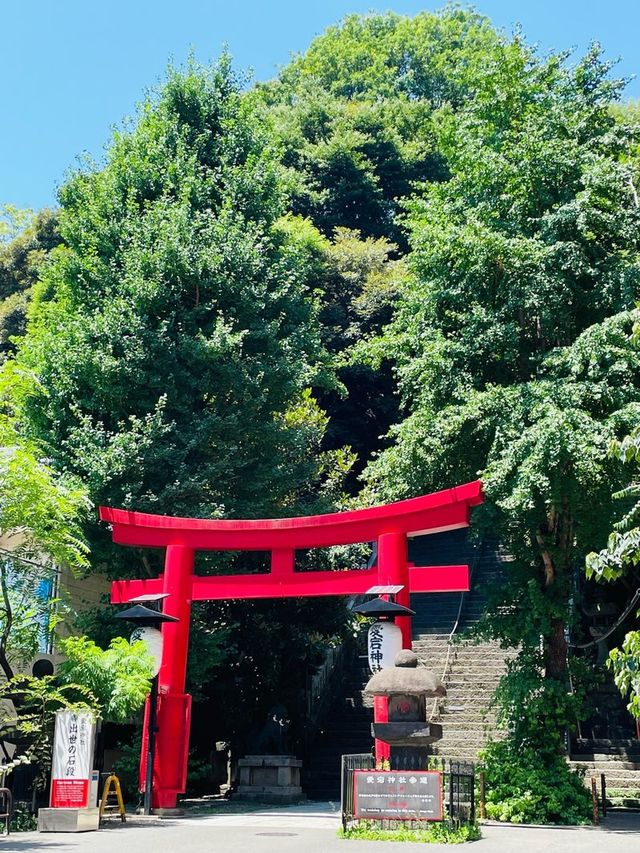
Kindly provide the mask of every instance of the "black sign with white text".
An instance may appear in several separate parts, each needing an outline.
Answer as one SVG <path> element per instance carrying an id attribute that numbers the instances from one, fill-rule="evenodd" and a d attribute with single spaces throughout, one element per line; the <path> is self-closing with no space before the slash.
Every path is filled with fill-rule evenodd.
<path id="1" fill-rule="evenodd" d="M 443 819 L 442 789 L 442 773 L 435 771 L 386 771 L 356 770 L 354 774 L 354 817 L 363 819 L 414 820 L 439 821 Z"/>

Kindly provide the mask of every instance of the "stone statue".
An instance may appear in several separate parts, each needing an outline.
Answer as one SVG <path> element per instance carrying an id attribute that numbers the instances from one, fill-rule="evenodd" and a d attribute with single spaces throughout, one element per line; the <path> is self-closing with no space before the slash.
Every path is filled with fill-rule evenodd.
<path id="1" fill-rule="evenodd" d="M 290 750 L 288 740 L 288 733 L 290 722 L 286 707 L 281 704 L 276 704 L 269 709 L 266 720 L 255 741 L 252 750 L 254 754 L 271 755 L 290 755 Z"/>

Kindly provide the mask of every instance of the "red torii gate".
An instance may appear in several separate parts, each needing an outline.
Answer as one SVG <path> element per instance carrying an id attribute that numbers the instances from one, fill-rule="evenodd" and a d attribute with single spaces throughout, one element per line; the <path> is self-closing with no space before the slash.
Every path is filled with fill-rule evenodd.
<path id="1" fill-rule="evenodd" d="M 100 506 L 100 520 L 110 523 L 114 542 L 137 547 L 166 547 L 164 574 L 158 578 L 117 581 L 112 583 L 111 603 L 125 603 L 140 595 L 164 593 L 163 612 L 180 620 L 162 624 L 163 654 L 159 675 L 158 730 L 154 768 L 153 808 L 175 808 L 177 794 L 185 791 L 191 699 L 184 691 L 192 601 L 364 594 L 373 584 L 402 586 L 396 599 L 399 604 L 410 606 L 410 592 L 440 592 L 465 591 L 469 589 L 468 565 L 419 567 L 407 563 L 407 537 L 434 533 L 469 526 L 470 508 L 483 502 L 481 482 L 475 481 L 443 491 L 386 505 L 316 516 L 261 520 L 207 520 L 154 515 Z M 367 569 L 341 571 L 295 572 L 295 550 L 377 541 L 377 566 Z M 193 571 L 196 550 L 258 550 L 271 552 L 271 569 L 268 574 L 197 576 Z M 411 647 L 411 617 L 398 617 L 405 649 Z"/>

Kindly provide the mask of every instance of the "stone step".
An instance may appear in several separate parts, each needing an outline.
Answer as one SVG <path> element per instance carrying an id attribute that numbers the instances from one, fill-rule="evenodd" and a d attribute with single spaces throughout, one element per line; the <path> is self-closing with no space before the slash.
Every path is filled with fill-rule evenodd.
<path id="1" fill-rule="evenodd" d="M 614 790 L 623 792 L 624 791 L 629 791 L 631 795 L 640 790 L 640 782 L 637 778 L 631 779 L 624 779 L 620 778 L 616 779 L 610 779 L 607 775 L 606 779 L 607 791 Z M 584 780 L 585 786 L 589 788 L 591 787 L 591 776 L 587 775 Z M 595 776 L 598 788 L 600 784 L 600 780 L 599 776 Z"/>
<path id="2" fill-rule="evenodd" d="M 476 666 L 483 670 L 487 668 L 504 669 L 505 663 L 511 659 L 503 654 L 485 653 L 480 649 L 476 651 L 466 651 L 462 653 L 440 654 L 414 647 L 416 654 L 421 665 L 431 669 L 447 666 Z"/>
<path id="3" fill-rule="evenodd" d="M 611 772 L 616 773 L 623 771 L 635 771 L 640 773 L 640 764 L 620 759 L 615 761 L 611 761 L 607 759 L 595 760 L 584 760 L 578 759 L 574 756 L 571 760 L 572 766 L 579 766 L 605 773 Z"/>
<path id="4" fill-rule="evenodd" d="M 626 753 L 617 753 L 613 754 L 599 753 L 593 753 L 589 754 L 574 754 L 570 757 L 572 761 L 578 763 L 601 762 L 629 762 L 640 768 L 640 755 L 636 758 L 629 758 Z"/>
<path id="5" fill-rule="evenodd" d="M 479 661 L 486 660 L 491 660 L 502 661 L 509 656 L 504 649 L 486 648 L 482 646 L 455 646 L 449 653 L 449 659 L 462 659 L 471 657 Z M 413 650 L 417 653 L 424 650 L 425 653 L 436 654 L 444 659 L 447 655 L 448 648 L 444 645 L 435 646 L 423 640 L 415 640 L 412 642 Z"/>
<path id="6" fill-rule="evenodd" d="M 575 741 L 580 754 L 596 752 L 603 753 L 614 752 L 618 753 L 625 750 L 640 752 L 640 742 L 635 738 L 622 738 L 614 740 L 599 738 L 577 738 Z"/>

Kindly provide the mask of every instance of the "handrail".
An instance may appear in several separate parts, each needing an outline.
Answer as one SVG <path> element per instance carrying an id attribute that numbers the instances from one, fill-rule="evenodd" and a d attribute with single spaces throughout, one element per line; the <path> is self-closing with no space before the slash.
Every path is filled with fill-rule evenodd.
<path id="1" fill-rule="evenodd" d="M 443 686 L 449 669 L 450 656 L 453 647 L 452 639 L 457 630 L 459 624 L 465 596 L 469 590 L 461 592 L 459 605 L 457 615 L 453 626 L 448 636 L 447 643 L 447 652 L 441 678 Z M 469 585 L 471 588 L 471 582 L 480 557 L 484 550 L 485 542 L 483 538 L 477 549 L 471 566 L 469 576 Z M 439 702 L 441 697 L 434 697 L 432 708 L 429 720 L 433 720 L 437 712 Z"/>
<path id="2" fill-rule="evenodd" d="M 0 819 L 5 818 L 5 824 L 4 835 L 10 835 L 10 826 L 13 810 L 13 795 L 11 789 L 4 787 L 0 787 L 0 796 L 4 801 L 5 812 L 0 813 Z M 4 774 L 2 774 L 2 781 L 4 781 Z"/>

